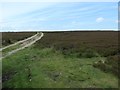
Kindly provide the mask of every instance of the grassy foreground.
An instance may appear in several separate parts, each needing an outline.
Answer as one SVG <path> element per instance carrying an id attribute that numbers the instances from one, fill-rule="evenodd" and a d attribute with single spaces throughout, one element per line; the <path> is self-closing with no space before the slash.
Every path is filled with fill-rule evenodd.
<path id="1" fill-rule="evenodd" d="M 103 60 L 106 58 L 100 57 L 85 58 L 71 57 L 66 57 L 59 51 L 55 50 L 52 48 L 45 48 L 41 49 L 36 47 L 31 46 L 33 47 L 30 47 L 20 51 L 15 54 L 3 59 L 2 61 L 3 77 L 3 88 L 47 88 L 117 88 L 118 86 L 118 78 L 110 73 L 106 73 L 97 68 L 93 67 L 93 63 L 99 61 L 99 60 Z"/>

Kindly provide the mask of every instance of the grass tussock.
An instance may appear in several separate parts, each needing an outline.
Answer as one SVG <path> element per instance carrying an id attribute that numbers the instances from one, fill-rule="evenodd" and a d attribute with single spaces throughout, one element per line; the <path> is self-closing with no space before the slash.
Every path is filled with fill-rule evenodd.
<path id="1" fill-rule="evenodd" d="M 95 63 L 93 66 L 99 68 L 105 72 L 109 72 L 112 73 L 118 77 L 119 73 L 119 66 L 118 68 L 119 64 L 120 61 L 119 60 L 120 55 L 115 55 L 113 56 L 108 56 L 105 60 L 101 60 Z"/>

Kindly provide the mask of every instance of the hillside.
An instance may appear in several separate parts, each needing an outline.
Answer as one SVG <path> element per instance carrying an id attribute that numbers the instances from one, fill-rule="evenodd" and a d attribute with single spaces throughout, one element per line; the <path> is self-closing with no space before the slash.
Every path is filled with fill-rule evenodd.
<path id="1" fill-rule="evenodd" d="M 30 47 L 24 49 L 12 55 L 7 57 L 2 60 L 3 69 L 2 73 L 3 75 L 2 80 L 3 78 L 3 88 L 56 88 L 118 88 L 118 78 L 117 73 L 118 75 L 117 69 L 118 71 L 117 62 L 118 64 L 119 60 L 117 60 L 117 55 L 119 55 L 118 42 L 118 32 L 103 32 L 98 31 L 94 32 L 44 32 L 44 37 L 40 40 Z"/>

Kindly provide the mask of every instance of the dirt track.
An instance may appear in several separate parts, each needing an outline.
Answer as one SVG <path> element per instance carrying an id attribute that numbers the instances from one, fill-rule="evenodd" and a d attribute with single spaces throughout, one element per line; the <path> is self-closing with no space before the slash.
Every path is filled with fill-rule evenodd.
<path id="1" fill-rule="evenodd" d="M 11 55 L 12 54 L 17 52 L 18 51 L 30 46 L 43 37 L 45 35 L 42 33 L 38 33 L 24 40 L 22 40 L 10 45 L 0 49 L 0 51 L 2 51 L 9 48 L 16 46 L 16 45 L 20 47 L 18 48 L 17 48 L 8 52 L 7 53 L 7 54 L 1 56 L 3 57 L 0 57 L 0 59 L 2 59 L 6 57 Z"/>

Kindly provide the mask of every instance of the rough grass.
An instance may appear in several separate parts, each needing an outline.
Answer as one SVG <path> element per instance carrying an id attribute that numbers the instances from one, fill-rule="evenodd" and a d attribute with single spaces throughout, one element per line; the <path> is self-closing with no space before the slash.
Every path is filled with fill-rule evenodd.
<path id="1" fill-rule="evenodd" d="M 112 73 L 118 77 L 120 77 L 119 72 L 119 68 L 120 70 L 119 65 L 120 60 L 119 59 L 120 55 L 116 55 L 112 56 L 108 56 L 104 61 L 103 63 L 103 61 L 99 61 L 92 66 L 99 68 L 105 72 L 107 72 Z"/>
<path id="2" fill-rule="evenodd" d="M 2 56 L 6 55 L 7 53 L 18 48 L 20 48 L 20 45 L 16 45 L 12 46 L 3 50 L 2 51 Z"/>
<path id="3" fill-rule="evenodd" d="M 100 31 L 96 32 L 64 32 L 44 33 L 44 37 L 40 40 L 33 46 L 20 51 L 15 54 L 5 58 L 2 60 L 3 66 L 2 73 L 3 77 L 3 88 L 8 88 L 6 87 L 13 88 L 117 88 L 118 86 L 118 77 L 116 77 L 113 73 L 109 73 L 109 71 L 115 70 L 117 62 L 112 60 L 115 58 L 108 56 L 113 56 L 119 53 L 120 49 L 118 49 L 118 32 L 113 32 L 111 31 L 107 32 L 103 32 Z M 105 61 L 105 65 L 104 66 L 102 62 L 98 65 L 107 70 L 102 70 L 102 69 L 98 67 L 98 68 L 94 67 L 95 63 L 100 61 Z"/>
<path id="4" fill-rule="evenodd" d="M 106 73 L 98 69 L 93 67 L 93 63 L 102 59 L 104 60 L 105 58 L 100 57 L 88 58 L 84 58 L 72 57 L 74 58 L 69 57 L 65 57 L 65 56 L 62 52 L 58 51 L 53 48 L 46 48 L 42 49 L 35 47 L 30 47 L 15 53 L 17 54 L 11 55 L 11 56 L 4 59 L 3 60 L 3 84 L 3 88 L 9 87 L 10 88 L 117 88 L 118 86 L 118 78 L 113 75 L 109 73 Z"/>

